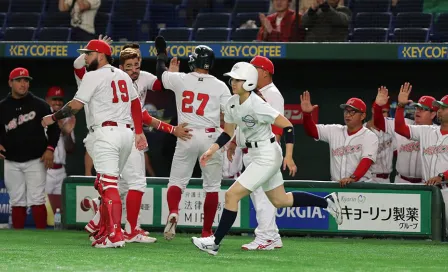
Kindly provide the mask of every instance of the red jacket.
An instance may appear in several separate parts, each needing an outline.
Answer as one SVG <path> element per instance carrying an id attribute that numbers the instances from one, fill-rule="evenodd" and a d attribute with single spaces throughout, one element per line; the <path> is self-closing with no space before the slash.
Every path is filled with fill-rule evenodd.
<path id="1" fill-rule="evenodd" d="M 302 25 L 301 19 L 301 15 L 299 13 L 299 23 L 297 26 L 296 21 L 296 15 L 293 10 L 289 9 L 285 14 L 280 24 L 280 32 L 277 31 L 276 21 L 278 13 L 274 13 L 266 17 L 270 21 L 273 28 L 272 32 L 264 38 L 264 33 L 265 29 L 262 25 L 257 36 L 257 41 L 283 42 L 302 41 L 304 40 L 304 31 Z"/>

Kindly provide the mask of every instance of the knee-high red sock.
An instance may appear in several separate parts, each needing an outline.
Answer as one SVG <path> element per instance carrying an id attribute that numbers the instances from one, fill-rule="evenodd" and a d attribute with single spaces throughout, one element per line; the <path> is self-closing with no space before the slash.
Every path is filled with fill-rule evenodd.
<path id="1" fill-rule="evenodd" d="M 118 189 L 114 188 L 109 188 L 104 191 L 104 201 L 107 208 L 109 223 L 108 225 L 109 231 L 110 234 L 114 233 L 117 234 L 121 234 L 121 230 L 122 208 L 122 204 Z"/>
<path id="2" fill-rule="evenodd" d="M 213 235 L 212 228 L 213 223 L 216 213 L 218 205 L 219 199 L 218 192 L 208 192 L 207 191 L 206 196 L 204 203 L 204 219 L 202 233 L 202 237 L 208 237 L 212 235 Z"/>
<path id="3" fill-rule="evenodd" d="M 35 224 L 37 229 L 46 229 L 47 225 L 47 210 L 45 204 L 41 204 L 43 205 L 37 205 L 31 206 L 32 213 Z"/>
<path id="4" fill-rule="evenodd" d="M 182 194 L 182 190 L 178 187 L 176 186 L 170 186 L 167 192 L 167 200 L 170 213 L 174 213 L 178 214 L 179 212 L 179 205 L 181 198 Z"/>
<path id="5" fill-rule="evenodd" d="M 25 225 L 26 217 L 26 207 L 22 207 L 14 206 L 16 207 L 12 207 L 12 215 L 11 213 L 13 228 L 16 229 L 23 229 Z"/>
<path id="6" fill-rule="evenodd" d="M 129 190 L 126 199 L 126 206 L 127 218 L 126 218 L 129 223 L 131 230 L 125 230 L 130 233 L 135 230 L 136 226 L 137 226 L 138 216 L 139 214 L 142 201 L 143 192 L 134 190 Z"/>

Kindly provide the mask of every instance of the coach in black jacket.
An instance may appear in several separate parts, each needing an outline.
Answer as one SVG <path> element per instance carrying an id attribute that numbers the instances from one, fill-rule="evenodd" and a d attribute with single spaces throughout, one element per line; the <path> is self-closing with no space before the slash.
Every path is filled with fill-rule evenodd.
<path id="1" fill-rule="evenodd" d="M 50 107 L 44 100 L 37 97 L 28 91 L 31 78 L 27 69 L 23 68 L 16 68 L 9 75 L 9 85 L 12 91 L 0 103 L 0 158 L 4 159 L 5 184 L 9 195 L 12 208 L 12 215 L 13 227 L 17 229 L 24 228 L 26 217 L 26 206 L 31 207 L 34 220 L 37 228 L 47 228 L 47 213 L 45 203 L 45 191 L 46 169 L 51 167 L 53 163 L 53 153 L 60 137 L 60 130 L 57 124 L 49 126 L 46 132 L 41 123 L 41 119 L 51 113 Z"/>

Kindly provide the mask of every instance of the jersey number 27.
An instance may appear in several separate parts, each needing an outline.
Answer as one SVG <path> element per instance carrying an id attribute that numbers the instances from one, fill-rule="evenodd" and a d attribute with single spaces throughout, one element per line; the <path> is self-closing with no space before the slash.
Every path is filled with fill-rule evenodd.
<path id="1" fill-rule="evenodd" d="M 117 103 L 119 102 L 119 98 L 117 94 L 117 86 L 118 84 L 118 89 L 121 94 L 121 96 L 120 97 L 122 102 L 128 102 L 129 100 L 128 90 L 127 88 L 126 81 L 124 80 L 118 80 L 117 83 L 114 81 L 111 82 L 111 87 L 113 91 L 113 96 L 112 103 Z"/>
<path id="2" fill-rule="evenodd" d="M 183 97 L 182 102 L 182 112 L 187 113 L 193 113 L 193 107 L 191 104 L 194 102 L 195 98 L 195 93 L 191 91 L 184 91 L 182 94 Z M 198 93 L 196 99 L 201 102 L 196 112 L 197 115 L 202 116 L 204 115 L 204 110 L 209 100 L 209 96 L 208 94 Z"/>

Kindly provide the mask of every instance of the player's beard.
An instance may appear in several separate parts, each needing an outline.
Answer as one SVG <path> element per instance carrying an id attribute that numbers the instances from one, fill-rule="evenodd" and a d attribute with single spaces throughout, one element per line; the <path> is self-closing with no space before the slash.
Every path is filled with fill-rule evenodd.
<path id="1" fill-rule="evenodd" d="M 99 59 L 94 59 L 86 68 L 87 72 L 93 71 L 97 70 L 99 65 L 98 60 Z"/>

